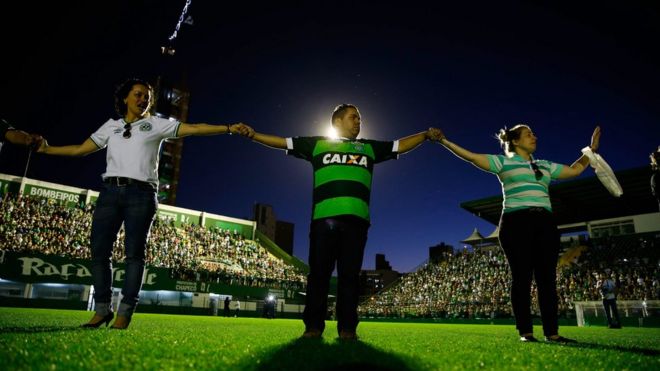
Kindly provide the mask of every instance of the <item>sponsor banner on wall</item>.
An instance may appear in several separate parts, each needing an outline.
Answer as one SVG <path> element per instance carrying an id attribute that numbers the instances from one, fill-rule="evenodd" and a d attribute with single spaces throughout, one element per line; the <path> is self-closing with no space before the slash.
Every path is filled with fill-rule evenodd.
<path id="1" fill-rule="evenodd" d="M 26 184 L 22 194 L 32 196 L 38 196 L 65 203 L 68 207 L 74 207 L 85 203 L 85 195 L 83 194 L 39 186 L 31 184 Z"/>
<path id="2" fill-rule="evenodd" d="M 0 278 L 12 281 L 31 283 L 64 283 L 92 285 L 91 270 L 91 260 L 69 258 L 53 255 L 31 253 L 30 254 L 6 251 L 0 251 Z M 162 287 L 174 287 L 173 281 L 169 277 L 169 269 L 146 267 L 143 282 L 143 290 L 160 290 L 167 289 Z M 124 264 L 113 264 L 112 274 L 114 287 L 122 287 L 125 273 Z"/>
<path id="3" fill-rule="evenodd" d="M 31 253 L 23 253 L 0 250 L 0 278 L 6 280 L 27 283 L 52 283 L 92 285 L 91 260 L 70 258 L 54 255 Z M 221 294 L 238 296 L 245 298 L 261 299 L 266 297 L 273 288 L 243 286 L 214 282 L 178 280 L 172 278 L 171 269 L 146 266 L 141 289 L 150 291 L 157 290 Z M 125 265 L 121 263 L 115 263 L 112 269 L 113 287 L 123 287 L 125 275 Z M 281 290 L 281 298 L 293 298 L 297 293 L 293 290 Z"/>

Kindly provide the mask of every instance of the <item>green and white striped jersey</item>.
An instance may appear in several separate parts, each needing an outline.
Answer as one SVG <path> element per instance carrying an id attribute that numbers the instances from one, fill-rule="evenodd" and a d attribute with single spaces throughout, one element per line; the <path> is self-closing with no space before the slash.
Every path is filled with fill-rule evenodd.
<path id="1" fill-rule="evenodd" d="M 502 185 L 503 195 L 503 213 L 506 213 L 526 208 L 535 207 L 542 207 L 552 212 L 552 209 L 549 193 L 549 185 L 552 180 L 557 179 L 563 167 L 563 165 L 544 160 L 539 160 L 527 161 L 517 154 L 512 157 L 508 157 L 503 155 L 487 155 L 490 166 L 489 172 L 493 173 L 497 175 Z M 536 164 L 543 176 L 537 179 L 532 163 Z"/>
<path id="2" fill-rule="evenodd" d="M 351 215 L 370 221 L 369 207 L 373 169 L 374 164 L 391 159 L 397 158 L 398 141 L 387 142 L 363 139 L 335 139 L 324 137 L 295 137 L 287 139 L 287 153 L 294 156 L 311 162 L 314 173 L 313 208 L 312 219 L 315 220 L 334 216 Z"/>

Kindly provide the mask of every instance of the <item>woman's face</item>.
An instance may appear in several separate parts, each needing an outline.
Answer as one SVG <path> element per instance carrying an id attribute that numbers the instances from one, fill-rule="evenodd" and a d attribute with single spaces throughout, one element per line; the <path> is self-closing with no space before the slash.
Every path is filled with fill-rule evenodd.
<path id="1" fill-rule="evenodd" d="M 141 84 L 135 84 L 130 91 L 124 101 L 127 106 L 127 114 L 131 113 L 132 114 L 137 117 L 142 117 L 149 111 L 151 103 L 151 93 L 149 89 L 145 86 Z"/>
<path id="2" fill-rule="evenodd" d="M 521 149 L 530 154 L 534 153 L 536 149 L 537 142 L 537 138 L 529 128 L 525 127 L 521 128 L 521 133 L 519 139 L 511 141 L 517 149 Z"/>

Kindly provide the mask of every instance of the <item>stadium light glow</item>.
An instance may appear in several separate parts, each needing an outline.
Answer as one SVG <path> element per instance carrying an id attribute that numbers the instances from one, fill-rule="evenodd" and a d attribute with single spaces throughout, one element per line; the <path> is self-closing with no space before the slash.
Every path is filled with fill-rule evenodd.
<path id="1" fill-rule="evenodd" d="M 332 125 L 328 125 L 328 128 L 326 132 L 326 136 L 332 138 L 332 139 L 336 139 L 339 137 L 336 131 Z"/>

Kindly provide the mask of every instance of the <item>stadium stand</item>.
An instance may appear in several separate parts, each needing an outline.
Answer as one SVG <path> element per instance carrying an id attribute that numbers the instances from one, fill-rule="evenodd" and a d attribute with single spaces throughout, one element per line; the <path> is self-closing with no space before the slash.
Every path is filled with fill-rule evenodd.
<path id="1" fill-rule="evenodd" d="M 461 252 L 445 254 L 445 258 L 436 263 L 429 262 L 416 271 L 405 276 L 381 292 L 361 304 L 359 313 L 366 317 L 423 317 L 446 318 L 499 318 L 512 316 L 509 294 L 510 273 L 505 257 L 499 248 L 477 249 L 473 251 L 465 250 Z M 557 274 L 560 311 L 564 317 L 573 317 L 573 303 L 577 301 L 597 301 L 601 298 L 596 286 L 598 272 L 605 272 L 615 279 L 619 288 L 618 300 L 660 300 L 660 271 L 658 267 L 660 247 L 660 232 L 642 235 L 613 237 L 591 240 L 579 257 L 569 264 L 560 266 Z M 533 309 L 538 314 L 535 289 L 533 285 Z"/>
<path id="2" fill-rule="evenodd" d="M 308 268 L 303 262 L 280 249 L 277 245 L 256 231 L 256 222 L 160 204 L 147 247 L 147 262 L 142 288 L 139 312 L 217 315 L 220 304 L 228 297 L 233 304 L 240 299 L 242 303 L 241 316 L 260 316 L 263 297 L 275 297 L 278 303 L 278 317 L 298 318 L 302 312 L 306 279 Z M 89 232 L 91 219 L 98 192 L 4 174 L 0 174 L 0 305 L 5 306 L 79 309 L 93 309 Z M 119 235 L 113 251 L 113 303 L 119 303 L 124 273 L 123 236 Z"/>
<path id="3" fill-rule="evenodd" d="M 193 224 L 182 224 L 179 228 L 170 220 L 157 219 L 152 228 L 147 250 L 147 265 L 155 267 L 172 268 L 175 278 L 192 278 L 196 280 L 217 281 L 246 286 L 294 286 L 302 288 L 306 280 L 303 273 L 274 256 L 254 241 L 246 239 L 235 231 L 219 228 L 207 228 Z M 93 205 L 89 204 L 70 207 L 61 202 L 38 196 L 15 196 L 8 193 L 3 198 L 0 208 L 0 250 L 49 254 L 85 259 L 90 259 L 89 234 Z M 123 228 L 113 251 L 113 262 L 123 262 Z"/>
<path id="4" fill-rule="evenodd" d="M 648 303 L 657 303 L 660 298 L 660 219 L 648 188 L 649 168 L 639 168 L 616 173 L 624 189 L 624 196 L 613 199 L 594 177 L 551 185 L 550 193 L 557 221 L 561 232 L 568 235 L 578 233 L 577 237 L 567 238 L 559 260 L 557 275 L 560 315 L 565 318 L 575 318 L 575 303 L 590 303 L 596 309 L 601 298 L 596 286 L 597 276 L 602 271 L 617 281 L 619 302 L 637 302 L 641 312 L 627 315 L 656 316 L 660 313 L 652 313 Z M 476 230 L 463 242 L 472 244 L 474 249 L 445 253 L 442 259 L 425 262 L 419 269 L 402 277 L 376 295 L 365 299 L 358 308 L 363 317 L 411 318 L 420 317 L 445 318 L 479 318 L 488 319 L 512 317 L 509 295 L 510 271 L 496 238 L 481 237 Z M 502 201 L 501 195 L 462 203 L 465 209 L 494 224 L 498 222 Z M 532 295 L 532 310 L 537 314 L 539 310 L 534 285 Z"/>

